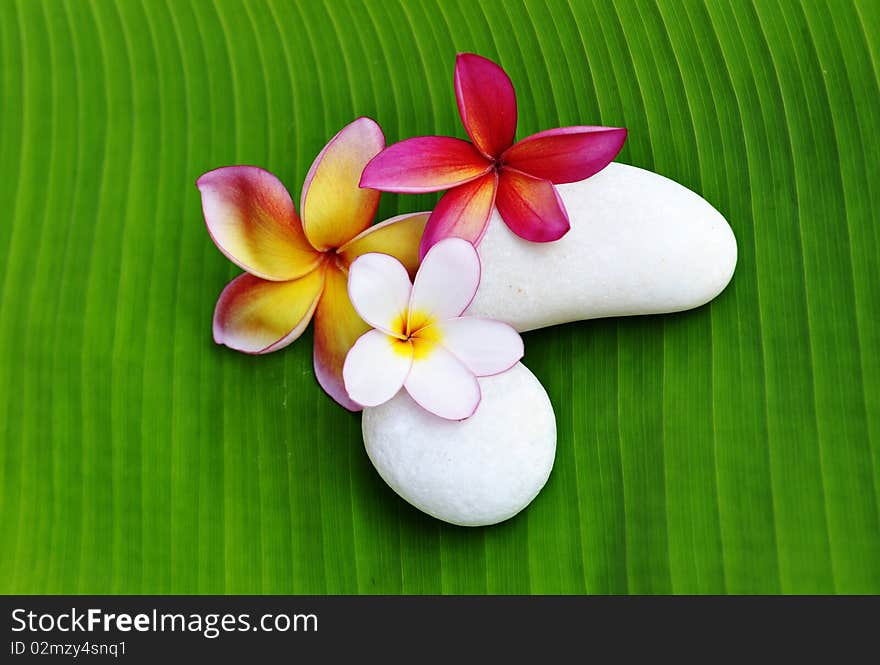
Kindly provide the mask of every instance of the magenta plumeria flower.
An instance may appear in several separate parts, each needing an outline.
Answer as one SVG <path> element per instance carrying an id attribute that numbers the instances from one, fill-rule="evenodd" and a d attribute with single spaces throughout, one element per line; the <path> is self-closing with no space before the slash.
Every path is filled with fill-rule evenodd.
<path id="1" fill-rule="evenodd" d="M 368 163 L 359 182 L 362 187 L 401 193 L 417 193 L 447 190 L 430 217 L 421 244 L 421 255 L 442 238 L 459 237 L 477 245 L 484 234 L 494 204 L 509 228 L 520 237 L 534 242 L 548 242 L 561 238 L 569 229 L 568 215 L 554 185 L 586 179 L 607 166 L 619 152 L 626 138 L 627 129 L 595 126 L 571 126 L 539 132 L 514 144 L 517 120 L 516 98 L 512 83 L 502 68 L 490 60 L 474 54 L 458 54 L 455 71 L 455 88 L 460 116 L 472 143 L 451 137 L 429 136 L 404 140 L 385 149 Z"/>
<path id="2" fill-rule="evenodd" d="M 348 286 L 349 298 L 361 318 L 374 328 L 360 337 L 348 353 L 343 368 L 344 383 L 350 399 L 364 407 L 377 406 L 391 399 L 403 388 L 423 408 L 445 419 L 461 420 L 472 416 L 480 403 L 481 393 L 476 377 L 494 375 L 509 370 L 523 355 L 523 343 L 518 333 L 507 324 L 490 319 L 461 316 L 473 299 L 480 282 L 480 260 L 474 246 L 465 240 L 453 238 L 438 243 L 426 254 L 412 284 L 404 266 L 392 256 L 378 253 L 363 254 L 350 265 Z"/>

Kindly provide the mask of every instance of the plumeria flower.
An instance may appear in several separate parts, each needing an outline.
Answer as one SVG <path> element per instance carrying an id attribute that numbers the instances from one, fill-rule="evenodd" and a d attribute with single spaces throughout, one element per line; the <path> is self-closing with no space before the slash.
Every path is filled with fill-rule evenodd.
<path id="1" fill-rule="evenodd" d="M 480 280 L 480 262 L 476 249 L 466 240 L 453 238 L 441 241 L 427 252 L 412 284 L 404 266 L 393 257 L 379 253 L 364 254 L 352 263 L 349 274 L 349 296 L 356 310 L 374 329 L 361 336 L 349 352 L 343 368 L 345 386 L 352 401 L 366 407 L 377 406 L 394 397 L 403 387 L 416 402 L 428 411 L 446 419 L 461 420 L 473 415 L 480 403 L 481 393 L 476 377 L 495 375 L 510 369 L 523 355 L 523 343 L 518 333 L 507 324 L 491 319 L 461 316 L 475 296 Z"/>
<path id="2" fill-rule="evenodd" d="M 543 131 L 514 143 L 517 121 L 517 107 L 513 85 L 502 68 L 486 58 L 473 54 L 458 54 L 454 82 L 460 116 L 472 143 L 451 137 L 430 136 L 408 139 L 388 147 L 368 164 L 361 179 L 361 186 L 390 192 L 415 193 L 447 190 L 430 217 L 421 244 L 421 255 L 442 238 L 462 237 L 477 245 L 485 233 L 494 204 L 509 229 L 528 241 L 543 242 L 557 240 L 569 230 L 569 219 L 563 203 L 553 185 L 586 179 L 607 166 L 619 152 L 626 138 L 627 129 L 595 126 L 573 126 Z"/>
<path id="3" fill-rule="evenodd" d="M 326 392 L 345 408 L 358 411 L 360 407 L 350 400 L 343 386 L 342 367 L 347 351 L 369 327 L 352 307 L 347 290 L 349 264 L 367 252 L 382 252 L 398 258 L 404 271 L 414 272 L 418 265 L 418 244 L 429 213 L 406 214 L 370 227 L 379 202 L 380 192 L 357 187 L 363 166 L 386 145 L 380 127 L 369 118 L 360 118 L 342 129 L 317 156 L 304 183 L 301 199 L 302 220 L 297 214 L 290 194 L 273 174 L 252 166 L 223 167 L 207 173 L 197 180 L 208 230 L 218 249 L 246 272 L 230 282 L 220 295 L 214 312 L 213 333 L 216 342 L 246 353 L 261 354 L 281 349 L 296 340 L 314 317 L 314 365 L 317 379 Z"/>

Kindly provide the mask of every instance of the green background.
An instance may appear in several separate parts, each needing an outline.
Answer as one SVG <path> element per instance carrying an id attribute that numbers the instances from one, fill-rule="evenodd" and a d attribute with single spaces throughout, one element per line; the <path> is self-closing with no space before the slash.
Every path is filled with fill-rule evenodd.
<path id="1" fill-rule="evenodd" d="M 880 240 L 877 222 L 880 205 L 880 2 L 586 0 L 517 2 L 429 1 L 237 2 L 0 0 L 0 314 L 0 591 L 23 593 L 451 593 L 880 592 Z M 235 162 L 261 165 L 278 174 L 296 196 L 310 162 L 329 137 L 359 114 L 377 118 L 390 141 L 430 133 L 462 135 L 452 89 L 454 54 L 467 49 L 494 58 L 506 68 L 518 89 L 521 135 L 568 124 L 623 125 L 631 131 L 619 160 L 659 172 L 699 192 L 729 219 L 739 242 L 739 264 L 731 286 L 710 305 L 682 314 L 578 323 L 526 334 L 526 363 L 544 383 L 556 408 L 559 430 L 556 467 L 546 488 L 528 510 L 501 526 L 472 530 L 444 525 L 411 508 L 383 484 L 362 450 L 358 416 L 342 411 L 319 390 L 312 374 L 310 333 L 287 350 L 264 358 L 241 355 L 213 345 L 209 325 L 216 296 L 237 270 L 213 246 L 203 226 L 195 180 L 205 170 Z M 385 196 L 379 218 L 431 206 L 435 198 Z"/>

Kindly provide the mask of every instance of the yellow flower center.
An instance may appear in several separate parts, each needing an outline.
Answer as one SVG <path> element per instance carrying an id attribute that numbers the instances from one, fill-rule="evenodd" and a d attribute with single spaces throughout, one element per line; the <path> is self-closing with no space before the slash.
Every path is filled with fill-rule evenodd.
<path id="1" fill-rule="evenodd" d="M 420 311 L 404 311 L 392 322 L 391 330 L 395 335 L 391 342 L 395 351 L 404 356 L 412 355 L 415 360 L 420 360 L 429 355 L 442 336 L 440 328 L 430 314 Z"/>

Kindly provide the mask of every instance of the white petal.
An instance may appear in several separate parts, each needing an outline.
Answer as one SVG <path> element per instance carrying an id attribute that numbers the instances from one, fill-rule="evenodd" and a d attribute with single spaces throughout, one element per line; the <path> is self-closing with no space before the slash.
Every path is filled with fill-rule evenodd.
<path id="1" fill-rule="evenodd" d="M 343 378 L 346 390 L 353 401 L 365 407 L 378 406 L 395 396 L 403 385 L 412 364 L 412 347 L 410 343 L 394 338 L 379 330 L 372 330 L 361 336 L 347 354 L 343 368 Z"/>
<path id="2" fill-rule="evenodd" d="M 449 351 L 439 345 L 417 341 L 416 344 L 431 345 L 429 350 L 416 348 L 413 363 L 404 385 L 411 397 L 422 407 L 440 417 L 452 420 L 462 420 L 471 416 L 477 410 L 481 397 L 479 385 L 473 373 Z"/>
<path id="3" fill-rule="evenodd" d="M 417 273 L 413 287 L 410 303 L 410 316 L 432 319 L 438 321 L 458 317 L 469 305 L 476 293 L 480 280 L 480 261 L 476 250 L 470 242 L 459 238 L 449 238 L 439 242 L 431 248 L 425 256 Z"/>
<path id="4" fill-rule="evenodd" d="M 440 344 L 450 351 L 477 376 L 488 376 L 498 374 L 509 369 L 521 359 L 524 353 L 523 341 L 518 333 L 508 324 L 491 319 L 476 317 L 461 317 L 434 324 L 438 332 L 437 338 Z"/>
<path id="5" fill-rule="evenodd" d="M 368 253 L 357 258 L 351 265 L 349 271 L 348 293 L 354 307 L 361 318 L 372 326 L 392 335 L 401 336 L 405 333 L 405 317 L 412 287 L 407 271 L 397 259 L 386 254 Z"/>

